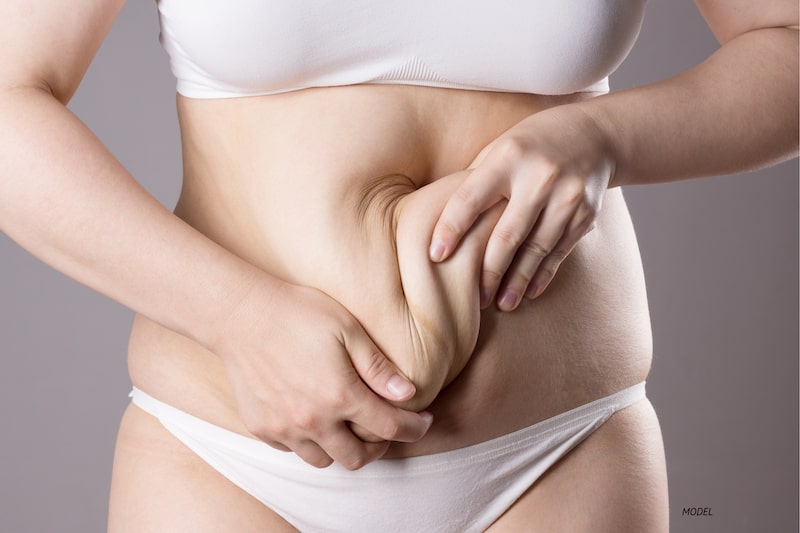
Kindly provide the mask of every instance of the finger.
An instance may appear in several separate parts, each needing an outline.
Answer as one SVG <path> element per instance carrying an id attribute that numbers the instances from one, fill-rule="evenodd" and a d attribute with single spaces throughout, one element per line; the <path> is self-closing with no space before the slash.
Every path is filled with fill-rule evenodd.
<path id="1" fill-rule="evenodd" d="M 318 468 L 324 468 L 330 466 L 334 459 L 326 453 L 319 445 L 312 441 L 308 440 L 303 440 L 291 446 L 293 452 L 297 454 L 302 460 L 311 465 Z"/>
<path id="2" fill-rule="evenodd" d="M 555 252 L 543 260 L 533 277 L 525 293 L 525 297 L 532 300 L 541 295 L 553 279 L 558 269 L 569 252 L 561 252 L 557 253 Z"/>
<path id="3" fill-rule="evenodd" d="M 274 448 L 280 451 L 288 452 L 292 451 L 291 449 L 283 444 L 273 440 L 266 439 L 262 439 L 265 443 Z"/>
<path id="4" fill-rule="evenodd" d="M 540 296 L 554 278 L 560 266 L 582 238 L 594 228 L 594 216 L 574 217 L 569 226 L 548 256 L 544 258 L 538 266 L 526 290 L 525 296 L 530 299 L 534 299 Z"/>
<path id="5" fill-rule="evenodd" d="M 488 242 L 484 256 L 481 277 L 481 304 L 483 308 L 487 307 L 495 297 L 496 293 L 520 246 L 524 244 L 541 214 L 541 204 L 536 195 L 515 192 L 493 230 Z"/>
<path id="6" fill-rule="evenodd" d="M 379 349 L 368 336 L 359 324 L 355 323 L 344 334 L 344 346 L 349 355 L 353 366 L 363 382 L 377 394 L 391 401 L 406 401 L 413 397 L 416 391 L 415 387 Z"/>
<path id="7" fill-rule="evenodd" d="M 348 422 L 348 425 L 351 431 L 361 440 L 365 442 L 383 442 L 384 440 L 356 423 Z"/>
<path id="8" fill-rule="evenodd" d="M 385 441 L 415 442 L 421 439 L 428 431 L 433 421 L 433 416 L 428 412 L 416 413 L 395 407 L 379 399 L 365 387 L 355 387 L 353 391 L 353 411 L 345 414 L 345 418 L 354 425 L 360 426 L 359 433 L 364 434 L 370 434 Z"/>
<path id="9" fill-rule="evenodd" d="M 371 434 L 383 440 L 393 440 L 407 442 L 415 442 L 426 434 L 432 422 L 432 416 L 428 414 L 419 414 L 395 407 L 384 401 L 375 394 L 391 400 L 404 401 L 413 397 L 415 390 L 413 385 L 378 349 L 357 322 L 343 330 L 344 346 L 350 356 L 354 368 L 361 379 L 354 382 L 348 392 L 349 397 L 345 405 L 350 406 L 351 412 L 342 412 L 343 418 L 362 427 L 365 433 Z"/>
<path id="10" fill-rule="evenodd" d="M 333 460 L 350 470 L 355 470 L 383 456 L 391 443 L 387 441 L 375 443 L 365 443 L 353 435 L 349 428 L 342 424 L 337 430 L 331 432 L 320 444 Z"/>
<path id="11" fill-rule="evenodd" d="M 516 309 L 525 294 L 529 284 L 543 260 L 552 257 L 554 252 L 573 216 L 573 212 L 548 206 L 542 212 L 537 223 L 517 250 L 515 257 L 505 276 L 505 281 L 497 299 L 498 308 L 503 311 L 511 311 Z"/>
<path id="12" fill-rule="evenodd" d="M 479 215 L 503 198 L 501 187 L 502 180 L 496 179 L 494 167 L 487 165 L 477 169 L 469 175 L 448 200 L 434 228 L 429 254 L 431 260 L 435 262 L 443 261 L 453 253 L 461 239 L 473 224 Z"/>

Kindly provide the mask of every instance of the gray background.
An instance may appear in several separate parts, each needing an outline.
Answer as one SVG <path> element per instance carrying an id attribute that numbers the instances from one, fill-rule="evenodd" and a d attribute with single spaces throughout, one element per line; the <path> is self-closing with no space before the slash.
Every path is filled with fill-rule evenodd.
<path id="1" fill-rule="evenodd" d="M 626 192 L 639 237 L 646 272 L 654 330 L 655 364 L 647 388 L 662 420 L 669 470 L 672 530 L 678 532 L 798 531 L 798 176 L 796 160 L 765 171 L 683 183 L 629 188 Z M 125 369 L 126 340 L 132 313 L 54 272 L 0 234 L 0 530 L 11 532 L 87 532 L 104 530 L 115 431 L 130 386 Z M 179 139 L 174 111 L 174 83 L 158 41 L 154 2 L 128 2 L 70 107 L 83 118 L 136 177 L 170 208 L 178 198 L 180 169 Z M 612 80 L 613 88 L 634 86 L 664 78 L 697 63 L 718 47 L 691 1 L 651 0 L 642 34 L 634 51 Z M 681 509 L 688 506 L 711 507 L 713 517 L 682 517 Z"/>

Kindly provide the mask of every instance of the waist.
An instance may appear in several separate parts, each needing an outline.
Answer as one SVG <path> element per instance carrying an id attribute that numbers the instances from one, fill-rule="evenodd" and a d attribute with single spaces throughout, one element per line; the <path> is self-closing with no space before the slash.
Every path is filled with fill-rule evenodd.
<path id="1" fill-rule="evenodd" d="M 338 298 L 389 351 L 403 333 L 396 331 L 394 315 L 377 319 L 370 306 L 376 302 L 393 302 L 402 309 L 403 290 L 398 291 L 397 234 L 385 231 L 387 199 L 406 197 L 467 166 L 480 149 L 515 122 L 556 102 L 527 95 L 485 95 L 426 88 L 357 88 L 239 100 L 234 103 L 181 101 L 181 118 L 184 141 L 185 181 L 176 213 L 216 241 L 271 274 L 299 284 L 314 286 Z M 431 453 L 496 437 L 643 380 L 650 365 L 650 330 L 638 249 L 620 190 L 609 191 L 597 228 L 578 245 L 545 295 L 508 315 L 489 309 L 481 312 L 475 347 L 464 370 L 441 392 L 431 407 L 437 421 L 428 437 L 413 445 L 395 446 L 396 455 Z M 130 369 L 135 385 L 175 406 L 226 428 L 246 434 L 237 417 L 223 367 L 213 354 L 141 317 L 136 320 L 130 346 Z M 429 235 L 417 235 L 423 251 Z M 422 212 L 433 222 L 439 212 Z M 408 177 L 404 183 L 395 181 L 399 174 Z"/>

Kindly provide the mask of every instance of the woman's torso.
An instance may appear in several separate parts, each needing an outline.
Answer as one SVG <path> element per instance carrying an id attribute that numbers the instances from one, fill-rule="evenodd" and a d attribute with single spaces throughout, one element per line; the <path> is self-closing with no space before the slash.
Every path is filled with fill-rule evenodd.
<path id="1" fill-rule="evenodd" d="M 397 262 L 374 259 L 373 247 L 386 259 L 396 246 L 378 218 L 360 218 L 358 207 L 373 201 L 367 192 L 399 174 L 410 177 L 412 190 L 464 169 L 484 146 L 517 122 L 539 110 L 586 96 L 554 97 L 396 85 L 359 85 L 226 100 L 178 99 L 184 147 L 184 187 L 175 213 L 204 234 L 271 274 L 297 284 L 314 286 L 332 295 L 355 314 L 376 341 L 402 337 L 404 325 L 380 318 L 373 310 L 404 297 L 397 290 Z M 431 406 L 436 422 L 427 436 L 416 444 L 395 444 L 389 455 L 418 455 L 460 447 L 508 433 L 643 380 L 650 367 L 651 338 L 643 275 L 633 230 L 620 189 L 609 190 L 596 228 L 579 243 L 544 294 L 508 315 L 489 308 L 481 313 L 478 343 L 465 369 L 442 392 Z M 142 317 L 137 317 L 130 340 L 129 363 L 133 384 L 161 400 L 224 427 L 247 434 L 237 414 L 222 361 L 202 347 Z M 420 235 L 414 245 L 426 251 L 429 235 Z M 427 214 L 431 229 L 438 212 Z M 365 241 L 352 237 L 367 234 Z"/>

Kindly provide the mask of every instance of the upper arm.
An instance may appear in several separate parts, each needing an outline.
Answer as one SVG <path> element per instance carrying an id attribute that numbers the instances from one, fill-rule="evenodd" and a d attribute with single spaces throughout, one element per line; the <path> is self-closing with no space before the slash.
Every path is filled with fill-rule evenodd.
<path id="1" fill-rule="evenodd" d="M 798 13 L 800 9 L 796 0 L 696 0 L 697 5 L 719 42 L 723 44 L 744 33 L 758 29 L 796 26 L 798 22 Z"/>
<path id="2" fill-rule="evenodd" d="M 65 103 L 71 98 L 114 20 L 122 7 L 124 0 L 38 0 L 13 1 L 0 2 L 0 89 L 24 86 L 40 87 L 50 91 L 56 98 Z"/>

